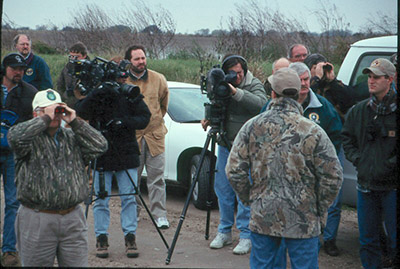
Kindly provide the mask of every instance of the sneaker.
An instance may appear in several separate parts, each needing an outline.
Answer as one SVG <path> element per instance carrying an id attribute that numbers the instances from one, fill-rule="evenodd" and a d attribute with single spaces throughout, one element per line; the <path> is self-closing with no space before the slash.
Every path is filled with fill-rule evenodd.
<path id="1" fill-rule="evenodd" d="M 17 252 L 10 252 L 12 251 L 3 253 L 1 260 L 1 262 L 2 266 L 7 267 L 21 266 L 21 264 Z"/>
<path id="2" fill-rule="evenodd" d="M 330 256 L 337 256 L 339 255 L 339 251 L 338 247 L 337 247 L 334 239 L 332 240 L 330 240 L 324 241 L 324 251 Z"/>
<path id="3" fill-rule="evenodd" d="M 163 229 L 168 229 L 169 227 L 169 223 L 166 217 L 161 217 L 156 220 L 157 226 L 158 228 Z"/>
<path id="4" fill-rule="evenodd" d="M 223 247 L 224 246 L 232 244 L 232 237 L 231 233 L 220 233 L 218 232 L 216 236 L 212 242 L 210 244 L 210 248 L 215 249 L 219 249 Z"/>
<path id="5" fill-rule="evenodd" d="M 251 249 L 251 240 L 249 239 L 241 238 L 240 237 L 239 242 L 235 248 L 233 249 L 233 253 L 236 254 L 241 255 L 249 253 Z"/>
<path id="6" fill-rule="evenodd" d="M 108 240 L 107 235 L 103 234 L 100 234 L 96 239 L 96 257 L 103 258 L 107 258 L 109 254 L 108 253 Z"/>
<path id="7" fill-rule="evenodd" d="M 139 254 L 137 251 L 137 246 L 135 240 L 135 235 L 131 233 L 130 233 L 126 235 L 125 238 L 126 254 L 128 258 L 136 258 L 140 255 Z"/>

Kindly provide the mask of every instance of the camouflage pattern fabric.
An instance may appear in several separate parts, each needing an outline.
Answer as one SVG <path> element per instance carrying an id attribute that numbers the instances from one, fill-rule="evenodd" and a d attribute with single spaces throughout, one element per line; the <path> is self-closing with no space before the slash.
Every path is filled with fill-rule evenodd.
<path id="1" fill-rule="evenodd" d="M 285 98 L 272 99 L 266 111 L 248 121 L 238 133 L 229 156 L 226 171 L 229 181 L 243 203 L 251 208 L 251 216 L 249 227 L 253 232 L 272 236 L 291 238 L 310 238 L 320 235 L 327 209 L 336 197 L 342 182 L 342 168 L 336 155 L 335 148 L 327 135 L 320 126 L 302 116 L 303 110 L 300 104 L 293 99 Z M 251 178 L 249 181 L 249 170 Z"/>
<path id="2" fill-rule="evenodd" d="M 30 208 L 42 210 L 58 210 L 71 208 L 84 200 L 88 195 L 89 189 L 88 176 L 85 172 L 85 166 L 91 160 L 104 153 L 107 149 L 107 142 L 103 135 L 92 127 L 89 124 L 78 118 L 71 122 L 71 129 L 60 128 L 56 135 L 57 144 L 54 138 L 47 134 L 46 130 L 51 120 L 49 116 L 45 115 L 16 125 L 11 128 L 8 135 L 8 140 L 14 153 L 16 165 L 15 167 L 16 173 L 15 181 L 17 188 L 17 199 L 24 205 Z"/>

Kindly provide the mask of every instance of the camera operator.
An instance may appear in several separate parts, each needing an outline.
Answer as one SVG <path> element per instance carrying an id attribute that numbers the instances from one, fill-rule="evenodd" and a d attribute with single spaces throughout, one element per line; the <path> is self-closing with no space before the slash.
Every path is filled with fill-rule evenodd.
<path id="1" fill-rule="evenodd" d="M 267 100 L 266 93 L 260 80 L 254 77 L 252 73 L 248 70 L 247 62 L 242 56 L 229 54 L 224 57 L 222 64 L 222 69 L 227 75 L 229 71 L 234 71 L 237 75 L 235 81 L 228 84 L 231 91 L 231 99 L 227 107 L 226 124 L 226 128 L 225 132 L 227 140 L 232 143 L 239 130 L 246 121 L 257 114 Z M 216 165 L 217 171 L 215 175 L 214 189 L 218 199 L 220 214 L 220 222 L 218 228 L 218 232 L 215 238 L 210 244 L 210 248 L 217 249 L 221 248 L 226 245 L 232 244 L 232 237 L 231 230 L 235 221 L 234 215 L 237 200 L 238 206 L 236 220 L 236 225 L 240 232 L 240 239 L 238 244 L 233 251 L 234 254 L 245 254 L 249 252 L 251 247 L 249 224 L 250 212 L 250 208 L 243 205 L 237 197 L 228 180 L 225 173 L 225 168 L 229 152 L 228 145 L 219 140 L 218 151 L 218 160 Z M 202 119 L 202 126 L 205 131 L 210 123 L 208 120 Z"/>
<path id="2" fill-rule="evenodd" d="M 53 267 L 56 255 L 59 266 L 64 267 L 88 267 L 88 250 L 87 225 L 83 210 L 79 204 L 86 198 L 89 192 L 88 183 L 88 177 L 85 171 L 85 166 L 92 159 L 105 152 L 107 148 L 107 141 L 101 134 L 84 121 L 77 118 L 74 110 L 62 103 L 60 95 L 52 89 L 37 92 L 32 103 L 34 118 L 11 127 L 7 138 L 15 155 L 16 165 L 16 174 L 17 198 L 21 203 L 15 223 L 18 250 L 21 258 L 22 266 L 35 267 Z M 65 121 L 72 127 L 68 129 L 61 127 L 61 120 Z"/>
<path id="3" fill-rule="evenodd" d="M 61 95 L 64 102 L 66 102 L 69 107 L 73 107 L 80 97 L 77 90 L 75 89 L 77 85 L 78 79 L 74 77 L 70 74 L 70 70 L 72 67 L 72 63 L 68 62 L 63 69 L 57 81 L 57 90 Z M 78 42 L 74 44 L 69 48 L 69 54 L 68 56 L 69 60 L 89 60 L 89 56 L 87 54 L 87 48 L 82 42 Z"/>
<path id="4" fill-rule="evenodd" d="M 344 84 L 340 81 L 336 79 L 334 67 L 331 63 L 327 62 L 327 60 L 323 55 L 316 53 L 307 56 L 304 62 L 310 70 L 311 74 L 310 86 L 313 91 L 318 94 L 326 98 L 330 102 L 331 102 L 340 116 L 343 124 L 344 120 L 344 116 L 347 112 L 350 107 L 354 105 L 356 100 L 355 96 L 355 92 L 353 88 Z"/>
<path id="5" fill-rule="evenodd" d="M 96 256 L 100 258 L 108 258 L 108 230 L 110 219 L 109 202 L 110 198 L 106 193 L 110 194 L 113 175 L 117 180 L 121 202 L 121 225 L 125 237 L 126 253 L 127 257 L 132 258 L 138 257 L 135 234 L 137 226 L 136 207 L 136 200 L 134 195 L 125 195 L 135 193 L 134 186 L 130 180 L 131 178 L 137 185 L 137 168 L 140 164 L 139 157 L 139 149 L 135 134 L 136 130 L 145 128 L 149 122 L 151 114 L 140 93 L 139 88 L 131 85 L 106 82 L 89 93 L 85 98 L 78 101 L 75 106 L 78 115 L 89 121 L 91 125 L 102 131 L 109 143 L 109 150 L 97 160 L 95 175 L 95 187 L 96 195 L 102 199 L 96 199 L 93 210 L 96 241 Z M 99 188 L 104 185 L 104 189 Z"/>

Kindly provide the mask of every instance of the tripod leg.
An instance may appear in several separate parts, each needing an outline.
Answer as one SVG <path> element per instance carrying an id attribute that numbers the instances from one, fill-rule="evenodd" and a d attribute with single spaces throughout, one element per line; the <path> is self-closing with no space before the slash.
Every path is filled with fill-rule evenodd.
<path id="1" fill-rule="evenodd" d="M 156 228 L 156 229 L 165 245 L 168 251 L 169 247 L 169 246 L 164 237 L 162 233 L 158 227 L 157 224 L 154 219 L 141 194 L 139 189 L 135 183 L 131 176 L 127 170 L 125 170 L 134 188 L 135 192 L 139 198 L 142 203 L 143 206 L 146 210 L 149 215 L 151 220 Z"/>
<path id="2" fill-rule="evenodd" d="M 214 134 L 210 131 L 208 134 L 205 144 L 201 152 L 200 163 L 195 176 L 189 190 L 180 218 L 173 240 L 171 244 L 171 246 L 168 250 L 168 255 L 166 259 L 166 263 L 167 265 L 170 263 L 173 252 L 180 232 L 186 213 L 190 203 L 191 198 L 201 170 L 207 150 L 209 144 Z"/>
<path id="3" fill-rule="evenodd" d="M 88 196 L 85 200 L 84 202 L 86 206 L 85 215 L 86 220 L 88 216 L 89 207 L 92 203 L 93 202 L 94 186 L 95 175 L 96 159 L 94 162 L 94 168 L 92 171 L 91 167 L 91 162 L 89 162 L 88 167 L 88 171 L 87 171 L 89 179 L 90 179 L 90 176 L 91 172 L 93 172 L 92 177 L 92 183 L 90 191 Z"/>
<path id="4" fill-rule="evenodd" d="M 211 153 L 209 167 L 209 177 L 207 195 L 207 203 L 206 201 L 207 207 L 207 216 L 206 220 L 205 239 L 208 240 L 209 238 L 209 233 L 210 219 L 212 204 L 212 199 L 211 201 L 213 185 L 215 173 L 215 162 L 216 164 L 215 155 L 215 137 L 212 137 L 211 149 Z"/>

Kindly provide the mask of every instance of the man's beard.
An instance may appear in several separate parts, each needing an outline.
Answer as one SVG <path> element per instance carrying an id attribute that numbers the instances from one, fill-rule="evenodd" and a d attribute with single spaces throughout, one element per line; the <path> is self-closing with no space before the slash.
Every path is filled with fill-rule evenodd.
<path id="1" fill-rule="evenodd" d="M 18 76 L 14 76 L 16 77 L 13 77 L 11 81 L 13 84 L 17 84 L 21 83 L 22 77 Z"/>
<path id="2" fill-rule="evenodd" d="M 132 64 L 131 69 L 131 70 L 135 73 L 139 74 L 143 72 L 147 69 L 147 65 L 142 65 L 139 67 L 133 66 Z"/>

